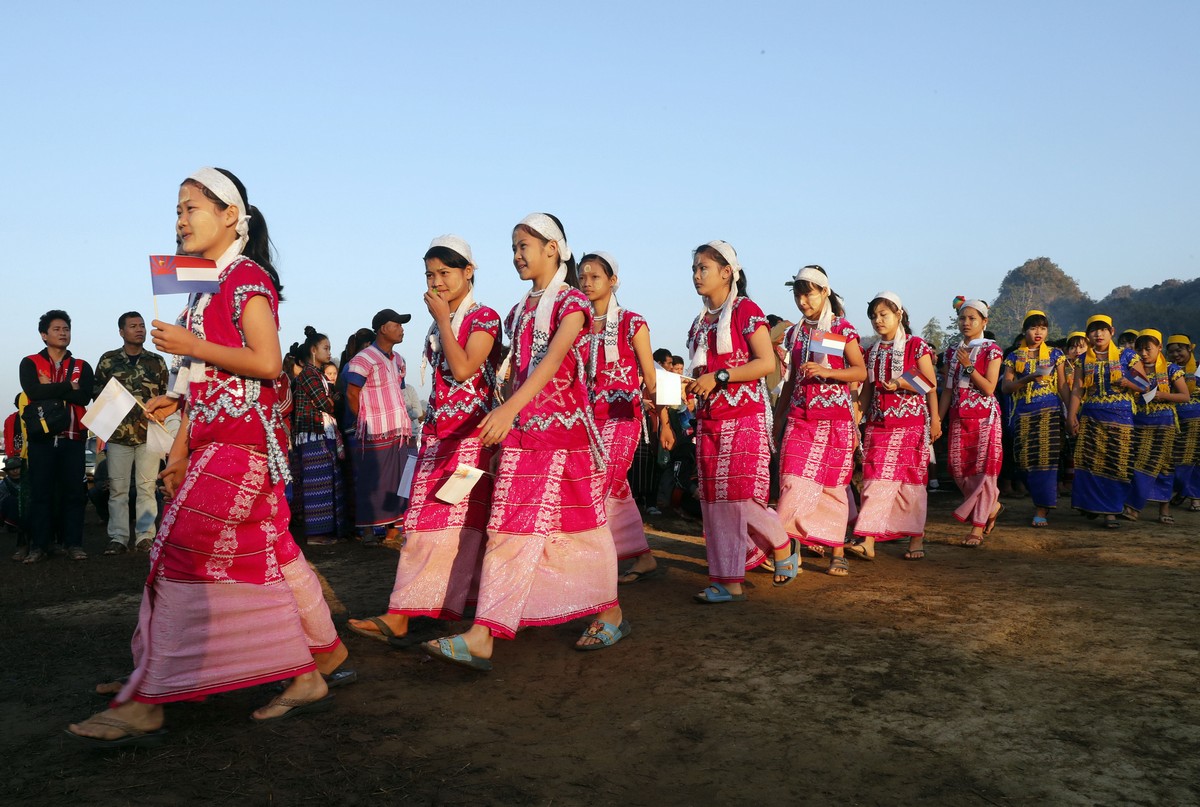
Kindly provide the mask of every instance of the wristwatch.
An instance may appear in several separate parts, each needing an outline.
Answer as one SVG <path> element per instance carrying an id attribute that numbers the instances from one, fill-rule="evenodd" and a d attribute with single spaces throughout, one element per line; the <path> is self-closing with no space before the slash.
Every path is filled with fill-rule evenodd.
<path id="1" fill-rule="evenodd" d="M 716 381 L 721 384 L 727 384 L 730 380 L 730 372 L 726 369 L 721 369 L 715 372 L 715 377 Z"/>

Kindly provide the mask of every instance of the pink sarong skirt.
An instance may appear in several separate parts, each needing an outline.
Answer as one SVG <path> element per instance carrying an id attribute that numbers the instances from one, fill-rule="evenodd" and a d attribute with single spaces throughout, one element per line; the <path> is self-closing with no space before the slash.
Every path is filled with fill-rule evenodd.
<path id="1" fill-rule="evenodd" d="M 238 445 L 212 443 L 192 453 L 184 480 L 168 508 L 151 553 L 151 566 L 132 643 L 135 670 L 113 703 L 135 700 L 150 703 L 201 699 L 212 694 L 293 677 L 317 668 L 311 653 L 331 649 L 337 642 L 326 605 L 310 598 L 315 577 L 287 530 L 290 515 L 281 484 L 269 481 L 266 456 Z M 289 578 L 294 579 L 305 602 L 301 606 Z"/>
<path id="2" fill-rule="evenodd" d="M 617 562 L 613 539 L 606 523 L 604 477 L 588 447 L 556 448 L 539 443 L 537 436 L 513 431 L 503 444 L 488 526 L 488 539 L 482 567 L 476 623 L 487 626 L 495 636 L 514 638 L 518 627 L 557 624 L 605 610 L 617 604 Z"/>
<path id="3" fill-rule="evenodd" d="M 988 518 L 999 500 L 998 478 L 1002 457 L 1002 419 L 994 414 L 988 417 L 958 417 L 953 410 L 950 415 L 948 460 L 951 474 L 965 499 L 953 513 L 958 520 L 979 527 L 985 526 Z"/>
<path id="4" fill-rule="evenodd" d="M 485 448 L 477 437 L 440 439 L 426 436 L 417 461 L 410 505 L 404 520 L 406 542 L 399 559 L 394 588 L 389 601 L 388 613 L 460 620 L 467 605 L 477 602 L 485 534 L 493 487 L 490 467 L 496 449 Z M 438 499 L 435 494 L 451 477 L 460 463 L 486 471 L 463 501 L 452 505 Z"/>
<path id="5" fill-rule="evenodd" d="M 641 515 L 633 498 L 628 479 L 628 475 L 641 434 L 641 423 L 635 420 L 611 418 L 597 423 L 608 456 L 605 472 L 606 510 L 609 528 L 613 536 L 618 560 L 633 558 L 651 552 L 646 539 Z"/>
<path id="6" fill-rule="evenodd" d="M 789 536 L 808 544 L 840 546 L 844 543 L 850 510 L 847 488 L 852 478 L 857 431 L 853 421 L 789 417 L 784 433 L 780 464 L 780 493 L 777 507 L 784 528 Z"/>
<path id="7" fill-rule="evenodd" d="M 769 552 L 787 546 L 788 540 L 777 514 L 768 507 L 770 447 L 765 412 L 721 420 L 701 418 L 697 422 L 696 451 L 702 515 L 710 580 L 723 583 L 743 581 L 746 571 L 761 564 Z"/>
<path id="8" fill-rule="evenodd" d="M 924 422 L 893 425 L 870 423 L 865 427 L 862 504 L 854 532 L 857 536 L 872 537 L 879 542 L 923 535 L 927 515 L 929 448 Z"/>

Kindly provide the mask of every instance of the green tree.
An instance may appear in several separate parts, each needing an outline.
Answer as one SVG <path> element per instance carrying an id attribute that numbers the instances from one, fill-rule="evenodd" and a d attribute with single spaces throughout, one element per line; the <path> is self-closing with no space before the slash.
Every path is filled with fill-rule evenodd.
<path id="1" fill-rule="evenodd" d="M 925 325 L 920 334 L 923 340 L 931 346 L 935 352 L 941 352 L 944 340 L 943 331 L 939 325 L 936 317 L 932 317 Z"/>

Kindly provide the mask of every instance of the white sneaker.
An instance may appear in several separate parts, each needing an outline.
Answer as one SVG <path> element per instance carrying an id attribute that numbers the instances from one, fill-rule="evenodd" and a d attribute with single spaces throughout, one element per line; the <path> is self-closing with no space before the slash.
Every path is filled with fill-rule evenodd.
<path id="1" fill-rule="evenodd" d="M 662 514 L 661 510 L 655 506 L 650 506 L 652 507 L 647 508 L 647 515 L 658 516 Z"/>

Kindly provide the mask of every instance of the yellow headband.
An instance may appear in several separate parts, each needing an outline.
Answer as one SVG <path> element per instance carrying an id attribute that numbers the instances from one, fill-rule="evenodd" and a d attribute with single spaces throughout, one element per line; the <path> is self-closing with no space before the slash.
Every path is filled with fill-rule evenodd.
<path id="1" fill-rule="evenodd" d="M 1072 339 L 1076 337 L 1082 337 L 1086 339 L 1086 333 L 1082 331 L 1073 331 L 1067 336 L 1068 340 Z"/>
<path id="2" fill-rule="evenodd" d="M 1137 329 L 1127 328 L 1119 334 L 1119 338 L 1132 334 L 1135 338 L 1141 335 L 1141 332 Z"/>
<path id="3" fill-rule="evenodd" d="M 1182 334 L 1174 334 L 1168 337 L 1166 344 L 1178 344 L 1186 346 L 1190 349 L 1193 347 L 1189 336 Z"/>
<path id="4" fill-rule="evenodd" d="M 1111 331 L 1113 328 L 1113 323 L 1111 317 L 1101 314 L 1096 314 L 1089 318 L 1085 327 L 1085 331 L 1091 331 L 1093 324 L 1098 322 L 1107 326 Z"/>
<path id="5" fill-rule="evenodd" d="M 1139 337 L 1152 337 L 1161 346 L 1163 342 L 1161 332 L 1155 329 L 1145 329 L 1137 333 Z"/>
<path id="6" fill-rule="evenodd" d="M 1031 317 L 1035 316 L 1039 316 L 1046 317 L 1046 315 L 1043 311 L 1039 310 L 1030 310 L 1025 313 L 1024 320 L 1028 320 Z"/>

